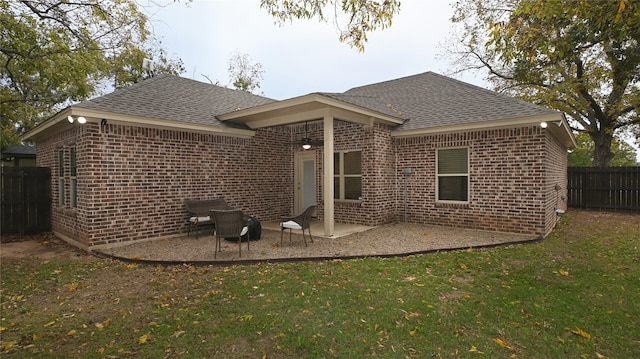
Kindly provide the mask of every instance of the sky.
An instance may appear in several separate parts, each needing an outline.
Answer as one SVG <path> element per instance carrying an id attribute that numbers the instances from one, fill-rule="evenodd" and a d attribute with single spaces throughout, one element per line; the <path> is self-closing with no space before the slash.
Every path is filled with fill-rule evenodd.
<path id="1" fill-rule="evenodd" d="M 339 31 L 334 21 L 324 22 L 316 20 L 295 20 L 279 26 L 266 10 L 260 8 L 260 0 L 181 0 L 177 2 L 166 0 L 166 6 L 145 6 L 144 10 L 150 18 L 153 32 L 170 58 L 181 58 L 186 70 L 181 76 L 203 82 L 212 81 L 220 85 L 231 87 L 228 76 L 227 62 L 235 54 L 247 54 L 251 64 L 260 64 L 264 73 L 259 88 L 254 93 L 278 100 L 282 100 L 317 92 L 344 92 L 351 88 L 431 71 L 489 89 L 482 72 L 469 72 L 453 75 L 452 58 L 445 56 L 445 48 L 452 46 L 454 27 L 450 20 L 453 14 L 453 0 L 402 0 L 399 14 L 394 15 L 392 25 L 386 29 L 369 32 L 364 53 L 339 41 Z M 627 140 L 635 149 L 640 163 L 640 150 L 633 140 Z M 160 0 L 147 0 L 150 5 Z"/>
<path id="2" fill-rule="evenodd" d="M 448 0 L 402 0 L 400 13 L 394 16 L 392 27 L 369 33 L 364 53 L 339 41 L 339 32 L 334 22 L 321 22 L 317 20 L 295 20 L 280 27 L 266 10 L 260 8 L 260 0 L 194 0 L 190 3 L 181 2 L 162 7 L 154 7 L 147 10 L 154 32 L 171 58 L 181 58 L 187 71 L 180 76 L 208 83 L 207 77 L 223 86 L 229 86 L 227 62 L 236 53 L 247 54 L 252 64 L 260 63 L 263 73 L 260 88 L 254 92 L 277 100 L 281 100 L 316 92 L 343 92 L 351 88 L 430 71 L 446 75 L 451 74 L 449 59 L 436 59 L 444 52 L 439 46 L 447 43 L 452 26 L 450 19 L 454 11 Z M 468 74 L 451 77 L 487 88 L 480 75 Z"/>

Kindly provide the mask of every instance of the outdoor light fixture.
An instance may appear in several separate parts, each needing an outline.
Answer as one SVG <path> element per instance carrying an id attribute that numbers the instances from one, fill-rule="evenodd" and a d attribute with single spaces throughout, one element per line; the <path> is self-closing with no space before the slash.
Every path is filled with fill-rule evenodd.
<path id="1" fill-rule="evenodd" d="M 302 142 L 302 148 L 305 150 L 307 150 L 311 148 L 312 147 L 311 143 L 311 139 L 305 137 Z"/>
<path id="2" fill-rule="evenodd" d="M 87 120 L 85 117 L 81 116 L 78 117 L 77 118 L 77 122 L 80 124 L 84 124 L 88 121 Z M 67 118 L 67 119 L 70 123 L 74 123 L 74 119 L 70 114 Z"/>
<path id="3" fill-rule="evenodd" d="M 108 122 L 106 121 L 108 120 L 103 118 L 101 121 L 101 126 L 106 126 Z"/>
<path id="4" fill-rule="evenodd" d="M 548 123 L 543 121 L 543 122 L 540 123 L 540 127 L 542 128 L 546 128 L 548 127 Z M 560 120 L 556 122 L 552 122 L 555 124 L 559 127 L 562 126 L 563 122 L 564 121 Z"/>

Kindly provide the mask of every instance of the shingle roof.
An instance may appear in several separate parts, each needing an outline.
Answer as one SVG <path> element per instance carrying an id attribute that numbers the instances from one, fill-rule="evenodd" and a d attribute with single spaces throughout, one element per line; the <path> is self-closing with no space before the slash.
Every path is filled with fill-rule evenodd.
<path id="1" fill-rule="evenodd" d="M 119 89 L 109 94 L 79 103 L 75 107 L 149 118 L 193 123 L 218 126 L 228 126 L 233 124 L 223 123 L 216 119 L 217 115 L 231 112 L 241 108 L 248 108 L 274 102 L 275 100 L 241 91 L 226 88 L 167 74 L 162 74 L 125 88 Z"/>
<path id="2" fill-rule="evenodd" d="M 5 149 L 2 153 L 2 157 L 9 156 L 17 156 L 19 157 L 24 156 L 28 157 L 31 156 L 35 157 L 36 153 L 36 144 L 29 145 L 23 144 L 15 144 Z"/>
<path id="3" fill-rule="evenodd" d="M 401 117 L 410 119 L 395 130 L 406 130 L 464 124 L 487 121 L 557 113 L 544 107 L 535 105 L 476 86 L 431 72 L 424 73 L 369 85 L 353 88 L 341 94 L 346 102 L 352 101 L 360 105 L 374 109 L 372 103 L 378 101 L 375 108 L 387 107 L 401 112 Z"/>

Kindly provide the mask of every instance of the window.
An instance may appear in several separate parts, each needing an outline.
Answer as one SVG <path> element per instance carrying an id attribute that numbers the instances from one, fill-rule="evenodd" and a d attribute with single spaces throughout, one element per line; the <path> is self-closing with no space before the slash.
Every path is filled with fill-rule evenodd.
<path id="1" fill-rule="evenodd" d="M 437 149 L 437 188 L 436 192 L 438 201 L 453 202 L 468 202 L 469 184 L 469 171 L 468 148 L 450 148 L 446 149 Z"/>
<path id="2" fill-rule="evenodd" d="M 334 153 L 334 198 L 340 200 L 362 200 L 362 188 L 361 151 L 343 151 Z"/>
<path id="3" fill-rule="evenodd" d="M 65 202 L 65 191 L 64 168 L 64 150 L 60 149 L 58 153 L 58 190 L 59 202 L 58 202 L 60 206 L 64 206 Z"/>
<path id="4" fill-rule="evenodd" d="M 72 147 L 69 152 L 70 174 L 70 208 L 77 208 L 77 188 L 76 165 L 76 148 Z"/>

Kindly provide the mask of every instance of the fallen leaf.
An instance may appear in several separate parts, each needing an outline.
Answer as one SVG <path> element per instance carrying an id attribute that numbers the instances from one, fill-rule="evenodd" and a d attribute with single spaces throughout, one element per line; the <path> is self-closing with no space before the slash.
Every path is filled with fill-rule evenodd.
<path id="1" fill-rule="evenodd" d="M 492 341 L 493 341 L 501 347 L 506 348 L 510 348 L 505 341 L 499 338 L 493 338 Z"/>
<path id="2" fill-rule="evenodd" d="M 561 269 L 557 271 L 559 272 L 558 273 L 563 276 L 569 276 L 569 272 Z"/>
<path id="3" fill-rule="evenodd" d="M 78 332 L 75 330 L 72 330 L 68 331 L 67 335 L 70 336 L 72 336 L 76 334 Z"/>
<path id="4" fill-rule="evenodd" d="M 575 330 L 571 330 L 571 332 L 579 336 L 589 339 L 591 339 L 591 335 L 585 332 L 581 329 L 576 327 L 576 329 Z"/>
<path id="5" fill-rule="evenodd" d="M 597 352 L 596 351 L 596 355 L 598 359 L 606 359 L 607 357 Z"/>
<path id="6" fill-rule="evenodd" d="M 139 339 L 139 344 L 143 344 L 147 342 L 151 337 L 151 333 L 149 332 L 146 334 L 142 335 Z"/>

